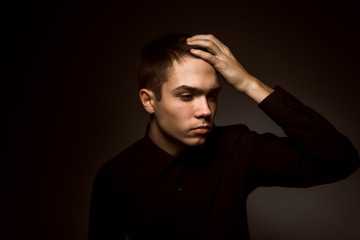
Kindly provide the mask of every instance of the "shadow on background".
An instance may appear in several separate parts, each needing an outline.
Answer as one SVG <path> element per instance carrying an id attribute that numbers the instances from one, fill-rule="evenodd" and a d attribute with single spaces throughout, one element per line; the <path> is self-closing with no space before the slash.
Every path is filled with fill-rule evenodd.
<path id="1" fill-rule="evenodd" d="M 261 3 L 230 1 L 203 1 L 195 2 L 184 0 L 165 3 L 154 1 L 111 3 L 22 2 L 4 8 L 5 37 L 1 40 L 5 59 L 1 88 L 3 130 L 5 138 L 5 149 L 2 153 L 3 172 L 2 179 L 6 202 L 4 224 L 6 239 L 36 238 L 41 239 L 86 239 L 91 189 L 95 173 L 100 166 L 123 149 L 144 135 L 147 117 L 138 100 L 135 68 L 138 51 L 144 43 L 166 32 L 212 33 L 229 46 L 238 59 L 250 73 L 272 86 L 278 84 L 321 113 L 352 141 L 356 148 L 360 150 L 360 117 L 358 105 L 359 73 L 359 25 L 358 6 L 338 1 L 318 3 L 272 1 Z M 250 195 L 248 202 L 248 214 L 251 236 L 255 239 L 343 239 L 354 240 L 360 238 L 360 193 L 359 189 L 360 175 L 358 171 L 349 178 L 340 182 L 308 189 L 260 188 Z M 239 95 L 223 84 L 216 124 L 244 123 L 257 132 L 273 132 L 283 136 L 282 131 L 273 123 L 247 98 Z"/>

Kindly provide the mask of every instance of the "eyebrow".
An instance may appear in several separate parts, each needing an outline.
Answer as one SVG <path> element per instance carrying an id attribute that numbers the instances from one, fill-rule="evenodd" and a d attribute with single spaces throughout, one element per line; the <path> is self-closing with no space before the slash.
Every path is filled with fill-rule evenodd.
<path id="1" fill-rule="evenodd" d="M 173 93 L 184 90 L 187 91 L 197 93 L 199 94 L 204 93 L 204 90 L 197 88 L 186 85 L 183 85 L 179 86 L 172 90 Z M 208 92 L 211 93 L 219 93 L 221 89 L 221 86 L 218 86 L 218 87 L 210 89 Z"/>

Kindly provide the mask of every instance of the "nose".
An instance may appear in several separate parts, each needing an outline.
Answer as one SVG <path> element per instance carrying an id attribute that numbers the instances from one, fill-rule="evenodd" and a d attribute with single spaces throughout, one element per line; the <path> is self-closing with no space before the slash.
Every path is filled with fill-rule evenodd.
<path id="1" fill-rule="evenodd" d="M 209 106 L 208 101 L 206 97 L 198 99 L 198 100 L 196 104 L 195 115 L 196 118 L 207 118 L 211 116 L 211 110 Z"/>

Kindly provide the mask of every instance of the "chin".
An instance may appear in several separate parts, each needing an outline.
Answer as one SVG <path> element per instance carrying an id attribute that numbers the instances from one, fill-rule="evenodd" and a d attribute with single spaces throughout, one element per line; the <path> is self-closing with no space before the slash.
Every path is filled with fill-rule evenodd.
<path id="1" fill-rule="evenodd" d="M 190 147 L 200 146 L 204 144 L 206 141 L 206 137 L 198 137 L 193 139 L 192 139 L 186 142 L 186 145 Z"/>

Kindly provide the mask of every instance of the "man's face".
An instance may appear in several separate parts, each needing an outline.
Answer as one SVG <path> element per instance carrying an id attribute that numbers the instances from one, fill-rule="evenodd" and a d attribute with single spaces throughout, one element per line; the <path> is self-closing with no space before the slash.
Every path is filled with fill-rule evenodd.
<path id="1" fill-rule="evenodd" d="M 220 90 L 220 87 L 215 69 L 208 63 L 203 60 L 187 56 L 183 59 L 181 63 L 174 61 L 173 67 L 169 72 L 168 80 L 162 85 L 162 100 L 154 102 L 154 113 L 155 117 L 151 126 L 150 135 L 160 147 L 169 148 L 168 152 L 176 151 L 188 146 L 197 146 L 204 143 L 212 128 L 217 106 L 217 96 Z"/>

